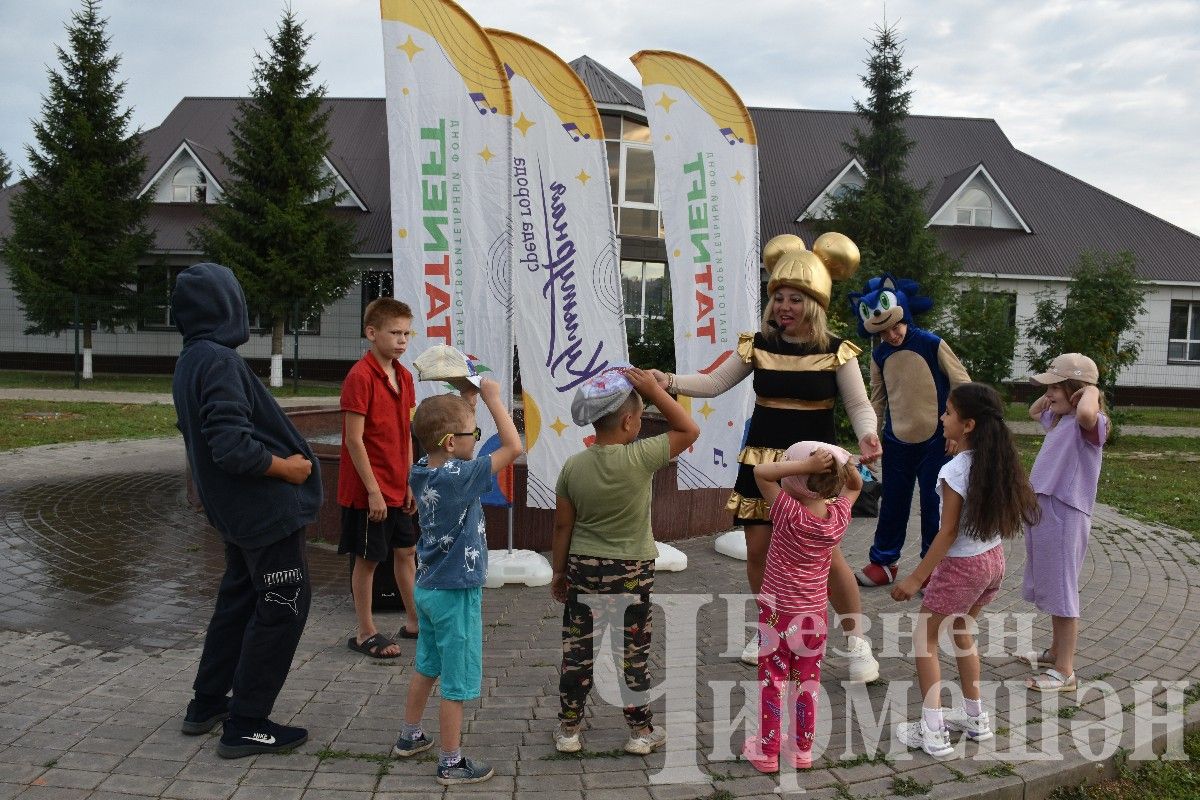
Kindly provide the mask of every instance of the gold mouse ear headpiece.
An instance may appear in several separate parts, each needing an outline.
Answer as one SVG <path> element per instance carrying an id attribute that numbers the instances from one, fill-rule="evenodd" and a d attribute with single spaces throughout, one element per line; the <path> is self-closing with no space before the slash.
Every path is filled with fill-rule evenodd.
<path id="1" fill-rule="evenodd" d="M 843 234 L 831 232 L 822 235 L 814 242 L 812 251 L 805 250 L 803 242 L 799 237 L 789 234 L 773 237 L 764 248 L 764 264 L 771 273 L 767 289 L 772 295 L 780 286 L 791 286 L 812 297 L 824 310 L 828 308 L 833 280 L 842 280 L 851 276 L 859 266 L 860 254 L 856 244 Z"/>

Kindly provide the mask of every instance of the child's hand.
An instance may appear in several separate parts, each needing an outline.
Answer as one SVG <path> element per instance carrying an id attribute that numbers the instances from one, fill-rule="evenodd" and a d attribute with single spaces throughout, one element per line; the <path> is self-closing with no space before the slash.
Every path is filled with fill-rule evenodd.
<path id="1" fill-rule="evenodd" d="M 805 473 L 812 474 L 816 474 L 833 471 L 836 466 L 836 461 L 833 455 L 830 451 L 823 449 L 814 450 L 802 463 Z"/>
<path id="2" fill-rule="evenodd" d="M 637 392 L 643 397 L 647 397 L 647 394 L 660 386 L 653 373 L 634 367 L 630 367 L 625 369 L 623 374 Z"/>
<path id="3" fill-rule="evenodd" d="M 1094 390 L 1098 393 L 1098 388 L 1092 385 L 1088 385 L 1082 387 L 1070 396 L 1070 402 L 1073 407 L 1077 407 L 1080 401 L 1089 390 Z"/>
<path id="4" fill-rule="evenodd" d="M 669 383 L 666 373 L 656 369 L 652 369 L 648 371 L 660 388 L 666 391 Z"/>
<path id="5" fill-rule="evenodd" d="M 374 522 L 379 522 L 385 519 L 387 515 L 387 507 L 381 491 L 378 488 L 373 491 L 368 491 L 368 520 Z"/>
<path id="6" fill-rule="evenodd" d="M 296 453 L 283 460 L 283 464 L 281 478 L 287 482 L 296 485 L 304 484 L 312 472 L 312 462 L 302 454 Z"/>
<path id="7" fill-rule="evenodd" d="M 896 583 L 891 592 L 892 598 L 897 601 L 906 601 L 910 599 L 920 590 L 921 586 L 915 575 L 909 575 L 908 577 Z"/>
<path id="8" fill-rule="evenodd" d="M 550 586 L 553 599 L 561 603 L 566 603 L 568 592 L 568 585 L 566 575 L 560 573 L 553 576 Z"/>
<path id="9" fill-rule="evenodd" d="M 489 406 L 494 402 L 501 402 L 501 388 L 498 382 L 490 379 L 484 378 L 481 383 L 478 393 Z"/>
<path id="10" fill-rule="evenodd" d="M 412 515 L 417 512 L 415 498 L 410 487 L 406 487 L 405 497 L 400 510 L 407 515 Z"/>
<path id="11" fill-rule="evenodd" d="M 951 456 L 956 455 L 959 451 L 959 443 L 953 439 L 945 439 L 945 454 Z"/>

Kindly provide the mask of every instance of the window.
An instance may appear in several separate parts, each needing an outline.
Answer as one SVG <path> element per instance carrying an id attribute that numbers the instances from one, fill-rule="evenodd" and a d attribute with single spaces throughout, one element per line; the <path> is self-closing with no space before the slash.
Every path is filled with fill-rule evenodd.
<path id="1" fill-rule="evenodd" d="M 1200 362 L 1200 301 L 1172 301 L 1170 314 L 1168 348 L 1168 362 Z"/>
<path id="2" fill-rule="evenodd" d="M 361 301 L 359 319 L 359 324 L 361 328 L 361 321 L 365 315 L 367 304 L 381 297 L 394 297 L 393 280 L 393 271 L 388 271 L 370 271 L 361 273 Z"/>
<path id="3" fill-rule="evenodd" d="M 138 322 L 138 330 L 173 330 L 175 326 L 171 313 L 170 301 L 176 278 L 183 268 L 176 266 L 149 265 L 140 267 L 137 282 L 138 296 L 142 309 Z"/>
<path id="4" fill-rule="evenodd" d="M 956 207 L 956 224 L 966 226 L 991 227 L 992 221 L 992 205 L 990 197 L 980 189 L 972 188 L 963 193 Z"/>
<path id="5" fill-rule="evenodd" d="M 206 203 L 206 176 L 196 166 L 185 166 L 176 171 L 172 179 L 172 202 L 183 203 Z"/>
<path id="6" fill-rule="evenodd" d="M 627 333 L 640 338 L 644 335 L 646 320 L 669 319 L 671 314 L 670 282 L 665 263 L 623 260 L 621 264 L 622 287 L 624 299 Z"/>
<path id="7" fill-rule="evenodd" d="M 630 118 L 613 115 L 601 115 L 605 134 L 610 186 L 615 226 L 619 235 L 647 238 L 663 238 L 660 216 L 657 203 L 657 189 L 649 127 Z"/>

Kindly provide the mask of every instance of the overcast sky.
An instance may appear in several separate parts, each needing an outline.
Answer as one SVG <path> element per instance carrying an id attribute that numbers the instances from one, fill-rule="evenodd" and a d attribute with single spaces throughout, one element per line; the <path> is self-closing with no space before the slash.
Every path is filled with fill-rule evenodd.
<path id="1" fill-rule="evenodd" d="M 912 113 L 995 118 L 1017 148 L 1192 232 L 1200 234 L 1200 4 L 1195 0 L 1008 0 L 890 0 L 885 11 L 906 41 L 906 65 L 914 69 Z M 643 48 L 676 50 L 703 61 L 723 75 L 750 105 L 846 110 L 864 93 L 859 81 L 872 25 L 884 20 L 885 3 L 854 0 L 617 0 L 564 3 L 533 0 L 463 0 L 462 5 L 482 26 L 508 29 L 538 40 L 568 61 L 585 53 L 638 84 L 629 56 Z M 253 52 L 264 50 L 284 5 L 268 0 L 105 0 L 101 6 L 126 85 L 125 103 L 133 107 L 136 126 L 155 127 L 182 96 L 243 96 L 249 87 Z M 58 66 L 54 46 L 66 42 L 64 24 L 81 3 L 64 0 L 0 1 L 0 148 L 18 168 L 26 165 L 24 146 L 32 141 L 31 119 L 40 116 L 48 66 Z M 290 0 L 313 40 L 310 54 L 331 97 L 379 97 L 384 93 L 378 1 L 374 0 Z"/>

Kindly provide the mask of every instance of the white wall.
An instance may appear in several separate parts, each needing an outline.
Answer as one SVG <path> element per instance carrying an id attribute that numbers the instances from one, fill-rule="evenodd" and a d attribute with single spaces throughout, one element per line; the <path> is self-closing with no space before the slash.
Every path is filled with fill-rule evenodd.
<path id="1" fill-rule="evenodd" d="M 961 195 L 970 189 L 978 189 L 990 198 L 992 203 L 991 228 L 1021 229 L 1020 223 L 1009 211 L 1006 205 L 997 193 L 989 181 L 979 174 L 966 184 L 947 206 L 936 215 L 930 224 L 934 225 L 955 226 L 957 209 L 956 202 Z"/>

